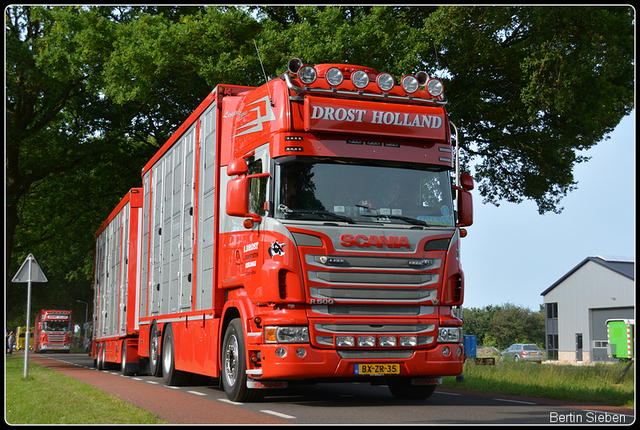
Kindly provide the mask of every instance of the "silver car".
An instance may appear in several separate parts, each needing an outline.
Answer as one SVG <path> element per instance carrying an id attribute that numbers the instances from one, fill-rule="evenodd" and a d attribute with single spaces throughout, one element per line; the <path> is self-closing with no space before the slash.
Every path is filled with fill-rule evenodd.
<path id="1" fill-rule="evenodd" d="M 541 363 L 543 360 L 543 352 L 537 345 L 533 344 L 513 344 L 508 348 L 502 352 L 501 351 L 500 357 L 504 359 L 512 359 L 516 361 L 524 360 L 525 361 L 533 361 Z"/>

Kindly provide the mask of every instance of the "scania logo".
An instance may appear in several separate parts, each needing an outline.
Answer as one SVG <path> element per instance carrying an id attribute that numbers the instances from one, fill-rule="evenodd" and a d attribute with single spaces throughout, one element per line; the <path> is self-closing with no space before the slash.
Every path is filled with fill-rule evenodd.
<path id="1" fill-rule="evenodd" d="M 396 236 L 378 236 L 372 235 L 368 236 L 364 235 L 359 235 L 343 234 L 340 239 L 341 240 L 340 244 L 345 247 L 350 247 L 354 246 L 362 248 L 366 247 L 367 248 L 371 247 L 382 248 L 386 246 L 388 248 L 405 248 L 410 249 L 410 246 L 408 238 L 403 236 L 400 237 Z"/>

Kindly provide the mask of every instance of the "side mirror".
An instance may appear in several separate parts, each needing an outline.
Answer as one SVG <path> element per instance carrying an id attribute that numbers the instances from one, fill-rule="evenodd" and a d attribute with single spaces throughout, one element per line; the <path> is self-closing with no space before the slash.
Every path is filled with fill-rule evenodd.
<path id="1" fill-rule="evenodd" d="M 474 183 L 473 179 L 470 174 L 464 173 L 463 173 L 460 178 L 461 184 L 464 189 L 464 190 L 469 191 L 474 189 Z"/>
<path id="2" fill-rule="evenodd" d="M 244 176 L 241 177 L 230 180 L 227 185 L 226 208 L 226 213 L 231 216 L 244 217 L 249 213 L 249 180 Z"/>
<path id="3" fill-rule="evenodd" d="M 458 191 L 457 204 L 458 220 L 455 226 L 462 227 L 473 225 L 473 209 L 472 196 L 470 192 L 468 192 L 474 188 L 474 183 L 473 179 L 469 174 L 463 173 L 460 178 L 460 182 L 463 187 L 453 186 Z"/>
<path id="4" fill-rule="evenodd" d="M 247 164 L 245 160 L 241 158 L 232 160 L 228 163 L 227 170 L 227 175 L 230 176 L 244 175 L 248 172 L 248 168 Z"/>
<path id="5" fill-rule="evenodd" d="M 250 218 L 255 222 L 259 222 L 262 220 L 261 216 L 255 213 L 250 213 L 250 205 L 249 201 L 250 195 L 250 180 L 253 178 L 268 177 L 269 173 L 262 173 L 247 175 L 248 171 L 247 162 L 243 159 L 234 159 L 227 164 L 227 175 L 232 176 L 239 175 L 238 177 L 230 180 L 227 185 L 226 208 L 226 213 L 231 216 Z"/>
<path id="6" fill-rule="evenodd" d="M 458 220 L 456 226 L 460 227 L 464 227 L 469 226 L 473 224 L 473 211 L 472 196 L 470 192 L 463 189 L 459 189 L 458 192 L 457 208 L 458 212 Z"/>

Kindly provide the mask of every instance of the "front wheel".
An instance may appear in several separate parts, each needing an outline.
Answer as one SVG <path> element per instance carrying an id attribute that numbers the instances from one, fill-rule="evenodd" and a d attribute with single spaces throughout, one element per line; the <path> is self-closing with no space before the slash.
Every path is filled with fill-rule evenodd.
<path id="1" fill-rule="evenodd" d="M 434 392 L 437 385 L 411 385 L 411 378 L 405 377 L 397 377 L 395 378 L 388 378 L 387 383 L 388 387 L 393 396 L 399 399 L 428 399 Z"/>
<path id="2" fill-rule="evenodd" d="M 246 352 L 242 327 L 239 319 L 234 319 L 230 323 L 225 333 L 221 354 L 222 372 L 222 384 L 225 392 L 229 400 L 237 402 L 258 400 L 264 396 L 263 392 L 259 390 L 255 390 L 247 388 L 246 361 Z"/>

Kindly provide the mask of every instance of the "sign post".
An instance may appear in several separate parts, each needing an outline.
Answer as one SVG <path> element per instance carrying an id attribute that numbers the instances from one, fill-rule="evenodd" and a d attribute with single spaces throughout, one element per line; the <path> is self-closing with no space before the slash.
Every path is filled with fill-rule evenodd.
<path id="1" fill-rule="evenodd" d="M 28 372 L 29 349 L 30 327 L 30 316 L 31 294 L 31 282 L 48 282 L 46 277 L 39 266 L 33 255 L 29 254 L 16 274 L 11 281 L 15 283 L 27 282 L 28 286 L 27 304 L 26 323 L 25 345 L 24 378 L 27 378 Z"/>

